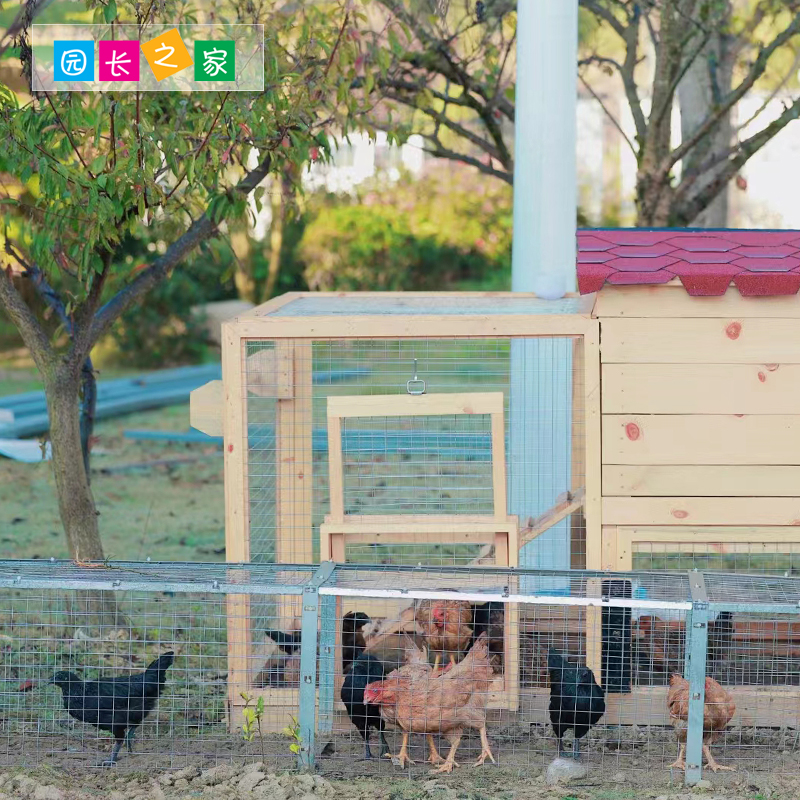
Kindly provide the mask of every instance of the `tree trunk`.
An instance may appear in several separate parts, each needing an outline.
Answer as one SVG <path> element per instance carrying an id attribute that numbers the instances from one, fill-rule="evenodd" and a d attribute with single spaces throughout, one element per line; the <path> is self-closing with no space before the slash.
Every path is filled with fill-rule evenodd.
<path id="1" fill-rule="evenodd" d="M 71 556 L 77 561 L 104 560 L 104 555 L 100 537 L 96 509 L 82 455 L 81 429 L 79 415 L 79 399 L 80 371 L 66 366 L 58 366 L 46 383 L 54 473 L 61 517 L 64 527 Z"/>
<path id="2" fill-rule="evenodd" d="M 87 357 L 82 367 L 81 374 L 80 421 L 81 444 L 84 466 L 88 482 L 91 480 L 90 462 L 91 440 L 94 428 L 97 394 L 97 386 L 91 357 Z"/>
<path id="3" fill-rule="evenodd" d="M 78 562 L 105 560 L 99 531 L 98 517 L 82 454 L 82 443 L 79 413 L 79 391 L 82 370 L 59 364 L 46 379 L 46 393 L 50 422 L 50 438 L 52 449 L 52 461 L 61 518 L 64 528 L 71 557 Z M 127 624 L 123 615 L 119 613 L 113 592 L 76 592 L 69 605 L 73 627 L 92 625 L 116 628 Z"/>
<path id="4" fill-rule="evenodd" d="M 681 133 L 684 140 L 688 139 L 712 113 L 720 98 L 731 90 L 735 57 L 730 36 L 725 33 L 731 9 L 728 4 L 726 22 L 714 33 L 706 47 L 690 66 L 678 89 L 678 97 L 681 114 Z M 733 135 L 732 118 L 730 113 L 723 117 L 715 131 L 690 152 L 682 165 L 685 171 L 695 170 L 713 154 L 726 151 L 732 145 Z M 723 228 L 728 226 L 730 185 L 726 184 L 724 188 L 698 216 L 685 222 L 693 227 L 710 228 Z M 681 202 L 690 202 L 696 194 L 706 188 L 726 165 L 725 161 L 701 175 Z"/>
<path id="5" fill-rule="evenodd" d="M 272 209 L 272 216 L 270 230 L 270 252 L 267 277 L 263 293 L 263 303 L 273 296 L 279 278 L 286 211 L 285 186 L 279 184 L 274 186 L 271 203 Z"/>
<path id="6" fill-rule="evenodd" d="M 255 282 L 252 267 L 252 249 L 249 235 L 246 230 L 234 230 L 230 235 L 229 240 L 235 257 L 234 274 L 234 281 L 239 299 L 255 303 L 257 302 Z"/>

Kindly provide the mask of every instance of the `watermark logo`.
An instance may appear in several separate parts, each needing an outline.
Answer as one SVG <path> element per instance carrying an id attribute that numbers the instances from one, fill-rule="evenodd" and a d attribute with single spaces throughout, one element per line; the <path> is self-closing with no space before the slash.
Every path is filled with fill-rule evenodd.
<path id="1" fill-rule="evenodd" d="M 140 81 L 140 44 L 138 40 L 129 41 L 102 41 L 98 42 L 99 62 L 99 80 L 112 82 L 129 81 Z"/>
<path id="2" fill-rule="evenodd" d="M 73 41 L 55 40 L 54 45 L 54 80 L 59 81 L 94 81 L 94 41 Z"/>
<path id="3" fill-rule="evenodd" d="M 160 81 L 173 75 L 192 65 L 193 61 L 177 29 L 174 28 L 151 40 L 141 44 L 141 48 L 157 80 Z"/>
<path id="4" fill-rule="evenodd" d="M 235 43 L 231 41 L 219 41 L 197 40 L 194 44 L 194 52 L 195 64 L 194 77 L 195 81 L 230 81 L 235 80 Z"/>
<path id="5" fill-rule="evenodd" d="M 136 24 L 115 21 L 114 25 L 44 24 L 32 23 L 31 28 L 31 44 L 33 59 L 31 80 L 34 91 L 129 92 L 200 91 L 253 92 L 263 91 L 265 83 L 264 64 L 264 25 L 217 23 L 191 24 L 151 24 L 142 29 Z"/>

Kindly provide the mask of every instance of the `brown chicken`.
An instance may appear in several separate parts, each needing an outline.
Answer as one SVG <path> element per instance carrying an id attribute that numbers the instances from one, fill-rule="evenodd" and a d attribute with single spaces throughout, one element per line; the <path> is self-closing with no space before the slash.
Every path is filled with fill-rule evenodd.
<path id="1" fill-rule="evenodd" d="M 391 673 L 382 683 L 387 686 L 387 691 L 405 691 L 405 687 L 412 682 L 429 679 L 433 673 L 433 668 L 430 664 L 427 650 L 419 647 L 411 637 L 405 636 L 405 664 Z M 429 749 L 429 757 L 427 762 L 436 765 L 443 763 L 444 759 L 439 755 L 432 735 L 428 734 L 427 738 Z M 384 720 L 389 726 L 398 727 L 396 715 L 396 706 L 391 705 L 386 707 L 381 707 L 381 714 Z M 405 733 L 400 753 L 396 756 L 387 756 L 399 762 L 402 767 L 407 763 L 413 763 L 407 753 L 407 742 L 408 738 Z M 371 684 L 366 687 L 364 695 L 364 703 L 369 702 L 370 688 L 377 684 Z"/>
<path id="2" fill-rule="evenodd" d="M 401 669 L 383 681 L 370 684 L 364 692 L 364 702 L 378 704 L 386 721 L 400 728 L 403 736 L 401 749 L 397 759 L 402 766 L 412 763 L 407 752 L 410 733 L 426 734 L 432 750 L 430 762 L 439 764 L 437 772 L 450 773 L 456 765 L 455 756 L 465 729 L 479 730 L 482 750 L 476 765 L 482 765 L 487 758 L 495 763 L 486 732 L 486 710 L 489 687 L 493 677 L 486 636 L 482 634 L 463 661 L 435 676 L 419 665 L 412 669 L 405 667 L 406 673 L 400 676 Z M 452 745 L 444 763 L 433 748 L 432 737 L 434 733 L 441 733 Z"/>
<path id="3" fill-rule="evenodd" d="M 733 771 L 733 767 L 719 765 L 711 755 L 710 746 L 729 723 L 735 712 L 736 708 L 731 694 L 713 679 L 707 677 L 705 681 L 705 691 L 703 737 L 703 751 L 710 769 L 715 772 L 722 770 Z M 676 729 L 680 746 L 678 758 L 670 767 L 686 769 L 685 758 L 690 692 L 690 686 L 688 681 L 675 672 L 670 677 L 670 686 L 667 702 L 671 725 Z"/>
<path id="4" fill-rule="evenodd" d="M 448 654 L 451 666 L 456 663 L 460 655 L 467 651 L 471 643 L 473 634 L 473 611 L 470 602 L 451 600 L 423 600 L 416 606 L 415 619 L 422 631 L 428 648 L 434 653 L 434 670 L 438 669 L 443 654 Z"/>

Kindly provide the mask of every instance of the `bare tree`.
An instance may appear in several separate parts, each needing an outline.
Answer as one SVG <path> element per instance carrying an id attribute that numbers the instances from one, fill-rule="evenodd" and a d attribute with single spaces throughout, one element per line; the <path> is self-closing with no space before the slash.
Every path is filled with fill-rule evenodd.
<path id="1" fill-rule="evenodd" d="M 604 34 L 584 37 L 578 79 L 610 115 L 598 82 L 618 79 L 634 121 L 634 137 L 626 136 L 618 119 L 611 117 L 638 161 L 636 195 L 638 226 L 690 225 L 713 204 L 746 162 L 800 113 L 800 95 L 785 103 L 782 113 L 745 138 L 737 138 L 730 126 L 731 112 L 763 79 L 781 84 L 789 74 L 774 75 L 800 44 L 799 0 L 758 0 L 731 14 L 732 0 L 580 0 L 583 24 Z M 436 14 L 429 0 L 377 0 L 386 15 L 374 31 L 370 59 L 363 69 L 389 102 L 388 127 L 397 129 L 397 108 L 412 111 L 405 119 L 406 130 L 422 133 L 432 155 L 463 162 L 511 184 L 513 178 L 514 62 L 516 13 L 514 0 L 452 1 L 445 14 Z M 681 144 L 672 146 L 672 111 L 681 90 L 683 94 L 684 119 Z"/>

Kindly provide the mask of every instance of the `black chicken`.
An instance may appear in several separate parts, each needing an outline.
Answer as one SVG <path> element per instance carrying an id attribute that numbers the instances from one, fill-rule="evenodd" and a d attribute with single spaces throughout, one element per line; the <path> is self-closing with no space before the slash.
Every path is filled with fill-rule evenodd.
<path id="1" fill-rule="evenodd" d="M 342 625 L 342 664 L 343 672 L 347 672 L 355 660 L 364 652 L 366 645 L 363 633 L 364 626 L 371 622 L 370 616 L 362 612 L 349 612 L 343 616 Z"/>
<path id="2" fill-rule="evenodd" d="M 598 722 L 605 712 L 604 691 L 595 681 L 592 671 L 585 667 L 572 665 L 559 651 L 552 649 L 548 653 L 548 668 L 551 686 L 549 713 L 552 726 L 558 741 L 558 755 L 563 756 L 563 737 L 568 730 L 572 729 L 574 734 L 573 749 L 573 756 L 577 761 L 580 757 L 580 739 Z"/>
<path id="3" fill-rule="evenodd" d="M 489 601 L 485 603 L 472 605 L 472 626 L 473 632 L 469 650 L 475 644 L 482 634 L 486 634 L 488 641 L 490 659 L 494 668 L 501 666 L 505 645 L 504 636 L 505 604 L 498 601 Z"/>
<path id="4" fill-rule="evenodd" d="M 270 639 L 287 655 L 293 655 L 300 650 L 302 638 L 302 632 L 295 632 L 289 633 L 281 631 L 267 629 L 264 634 Z"/>
<path id="5" fill-rule="evenodd" d="M 132 740 L 136 729 L 155 706 L 164 688 L 167 671 L 174 661 L 174 653 L 170 651 L 160 656 L 149 665 L 144 672 L 122 677 L 83 681 L 76 674 L 66 671 L 58 671 L 49 683 L 61 688 L 64 707 L 73 718 L 112 733 L 116 741 L 110 759 L 102 763 L 105 767 L 115 765 L 123 743 L 127 744 L 128 751 L 132 753 Z"/>
<path id="6" fill-rule="evenodd" d="M 385 676 L 385 670 L 382 662 L 370 654 L 363 653 L 353 662 L 352 667 L 345 677 L 340 696 L 351 721 L 365 742 L 365 759 L 371 759 L 370 738 L 372 729 L 379 730 L 381 745 L 381 756 L 387 754 L 389 750 L 384 733 L 384 722 L 381 716 L 379 705 L 364 703 L 364 690 L 368 684 L 383 680 Z"/>

